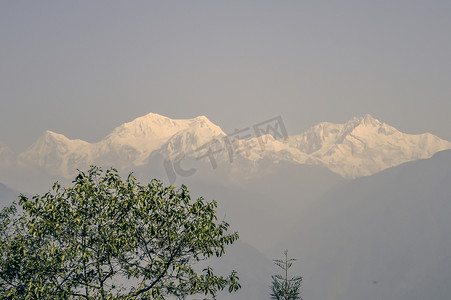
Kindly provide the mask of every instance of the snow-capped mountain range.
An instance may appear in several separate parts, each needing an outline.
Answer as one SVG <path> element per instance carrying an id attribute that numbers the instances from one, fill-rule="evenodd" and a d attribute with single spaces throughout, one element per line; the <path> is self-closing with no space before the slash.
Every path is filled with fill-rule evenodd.
<path id="1" fill-rule="evenodd" d="M 80 140 L 71 140 L 61 134 L 47 131 L 25 151 L 17 155 L 4 146 L 0 146 L 0 165 L 37 166 L 42 167 L 51 175 L 70 178 L 77 173 L 77 169 L 86 169 L 90 164 L 94 164 L 119 168 L 131 168 L 151 163 L 151 158 L 157 155 L 172 159 L 181 153 L 194 157 L 214 155 L 218 163 L 234 163 L 236 168 L 240 168 L 240 162 L 250 162 L 254 165 L 263 160 L 269 160 L 275 163 L 283 161 L 298 164 L 306 164 L 323 166 L 346 178 L 353 178 L 370 175 L 408 161 L 429 158 L 437 152 L 451 148 L 451 143 L 429 133 L 414 135 L 406 134 L 368 115 L 353 119 L 344 124 L 337 124 L 322 122 L 299 135 L 291 136 L 284 140 L 278 140 L 270 135 L 245 139 L 227 136 L 223 130 L 203 116 L 184 120 L 175 120 L 154 113 L 150 113 L 118 127 L 98 143 L 90 143 Z M 212 152 L 212 148 L 224 150 Z"/>
<path id="2" fill-rule="evenodd" d="M 326 122 L 322 122 L 303 133 L 290 138 L 289 145 L 313 157 L 317 158 L 332 171 L 345 177 L 352 178 L 371 175 L 390 167 L 396 166 L 402 163 L 419 159 L 431 158 L 436 152 L 451 149 L 451 143 L 429 133 L 413 135 L 403 133 L 392 127 L 375 119 L 368 114 L 364 117 L 354 118 L 344 124 L 334 124 Z"/>

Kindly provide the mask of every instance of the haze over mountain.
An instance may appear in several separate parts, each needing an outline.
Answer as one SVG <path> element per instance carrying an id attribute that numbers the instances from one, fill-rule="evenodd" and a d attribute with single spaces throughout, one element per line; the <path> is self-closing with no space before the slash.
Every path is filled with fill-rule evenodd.
<path id="1" fill-rule="evenodd" d="M 429 159 L 409 162 L 368 177 L 364 177 L 334 187 L 321 197 L 310 207 L 298 213 L 298 223 L 278 239 L 272 250 L 265 253 L 274 256 L 286 247 L 299 255 L 299 268 L 305 277 L 303 293 L 306 299 L 317 300 L 375 300 L 382 299 L 415 300 L 425 299 L 446 300 L 450 298 L 451 237 L 449 233 L 451 222 L 451 151 L 442 151 Z"/>
<path id="2" fill-rule="evenodd" d="M 197 182 L 188 182 L 193 191 L 219 201 L 219 217 L 224 216 L 240 234 L 242 240 L 252 245 L 268 258 L 278 258 L 287 247 L 292 256 L 298 258 L 291 271 L 304 277 L 302 292 L 304 299 L 325 300 L 397 299 L 402 300 L 432 299 L 443 300 L 449 299 L 451 291 L 449 287 L 451 260 L 451 241 L 449 233 L 451 226 L 451 192 L 449 183 L 451 179 L 451 150 L 435 153 L 432 158 L 408 162 L 373 175 L 352 180 L 340 180 L 327 174 L 328 170 L 303 165 L 304 170 L 290 170 L 285 165 L 273 176 L 267 175 L 255 180 L 240 191 L 233 186 L 213 187 Z M 239 259 L 235 259 L 236 252 L 231 248 L 232 256 L 219 261 L 215 267 L 221 270 L 228 270 L 235 265 L 246 277 L 245 299 L 265 299 L 265 293 L 248 293 L 254 286 L 266 292 L 270 281 L 270 271 L 273 275 L 277 270 L 268 271 L 269 259 L 263 268 L 257 264 L 248 263 L 259 253 L 249 251 Z M 244 299 L 237 296 L 223 299 Z M 259 274 L 252 279 L 247 274 Z M 321 181 L 328 185 L 322 187 Z"/>
<path id="3" fill-rule="evenodd" d="M 223 149 L 214 153 L 215 163 L 222 165 L 233 163 L 231 168 L 251 177 L 261 173 L 261 165 L 285 162 L 293 164 L 310 165 L 325 167 L 345 178 L 354 178 L 370 175 L 405 162 L 430 157 L 437 152 L 451 148 L 451 143 L 428 133 L 413 135 L 403 133 L 388 125 L 375 119 L 369 115 L 353 119 L 344 124 L 320 123 L 302 134 L 291 136 L 285 139 L 277 139 L 269 134 L 262 136 L 252 136 L 245 139 L 227 135 L 220 127 L 212 123 L 204 116 L 183 120 L 174 120 L 154 113 L 150 113 L 118 127 L 98 143 L 90 143 L 80 140 L 71 140 L 61 134 L 47 131 L 25 151 L 17 155 L 5 147 L 0 147 L 0 166 L 4 171 L 15 167 L 26 168 L 38 168 L 50 176 L 70 179 L 77 173 L 77 169 L 86 169 L 92 164 L 115 167 L 124 170 L 133 170 L 137 167 L 152 164 L 152 159 L 159 156 L 173 160 L 181 154 L 193 158 L 203 157 L 204 163 L 211 159 L 212 149 Z"/>
<path id="4" fill-rule="evenodd" d="M 4 146 L 0 147 L 0 181 L 18 190 L 43 193 L 57 180 L 69 183 L 79 169 L 85 170 L 92 164 L 117 168 L 124 173 L 132 170 L 141 181 L 157 177 L 170 184 L 170 171 L 177 180 L 177 184 L 185 183 L 194 197 L 201 196 L 219 201 L 218 216 L 231 224 L 232 229 L 238 231 L 243 242 L 230 250 L 231 255 L 214 263 L 218 270 L 226 270 L 235 265 L 242 275 L 246 287 L 234 298 L 263 299 L 267 294 L 272 264 L 269 258 L 279 257 L 286 247 L 301 261 L 294 271 L 305 276 L 303 297 L 313 300 L 425 299 L 424 291 L 440 300 L 449 294 L 444 279 L 449 279 L 446 266 L 450 266 L 451 242 L 447 235 L 450 209 L 449 186 L 451 163 L 451 143 L 428 133 L 413 135 L 404 133 L 368 115 L 354 118 L 343 124 L 321 123 L 300 134 L 282 138 L 270 129 L 260 136 L 237 137 L 234 133 L 228 135 L 204 116 L 185 120 L 175 120 L 152 113 L 119 126 L 98 143 L 69 139 L 61 134 L 47 131 L 25 151 L 17 155 Z M 6 204 L 16 200 L 17 193 L 0 184 L 0 199 Z M 183 175 L 177 167 L 188 173 Z"/>
<path id="5" fill-rule="evenodd" d="M 80 170 L 87 170 L 92 163 L 106 169 L 114 166 L 123 178 L 132 171 L 142 185 L 154 178 L 177 187 L 185 183 L 193 199 L 200 196 L 218 201 L 217 217 L 226 220 L 241 236 L 213 266 L 220 274 L 237 268 L 243 289 L 234 295 L 219 294 L 217 299 L 262 300 L 269 298 L 270 276 L 278 271 L 270 259 L 280 258 L 287 247 L 291 257 L 298 258 L 290 274 L 303 276 L 302 295 L 305 300 L 451 300 L 450 196 L 451 102 L 451 1 L 133 1 L 89 1 L 89 8 L 84 1 L 0 1 L 0 67 L 0 184 L 0 203 L 6 205 L 17 199 L 18 192 L 44 195 L 57 180 L 67 188 Z M 257 133 L 253 126 L 280 114 L 289 135 L 267 129 Z"/>

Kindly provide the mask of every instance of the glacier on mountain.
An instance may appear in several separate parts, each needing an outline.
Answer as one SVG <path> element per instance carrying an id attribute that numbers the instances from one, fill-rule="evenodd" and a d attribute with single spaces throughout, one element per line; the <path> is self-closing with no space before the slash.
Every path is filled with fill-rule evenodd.
<path id="1" fill-rule="evenodd" d="M 255 167 L 260 161 L 285 162 L 296 164 L 316 165 L 325 167 L 345 178 L 353 178 L 371 175 L 388 168 L 413 160 L 429 158 L 437 152 L 451 149 L 451 143 L 429 133 L 414 135 L 404 133 L 368 115 L 353 119 L 343 124 L 337 124 L 322 122 L 301 134 L 291 136 L 286 140 L 278 140 L 269 135 L 244 139 L 227 136 L 222 129 L 203 116 L 190 119 L 176 120 L 154 113 L 150 113 L 116 128 L 102 140 L 96 143 L 90 143 L 80 140 L 71 140 L 61 134 L 47 131 L 25 151 L 17 156 L 5 147 L 0 147 L 0 165 L 13 162 L 23 166 L 38 166 L 44 168 L 49 174 L 69 178 L 76 174 L 78 169 L 86 169 L 91 163 L 107 167 L 128 168 L 149 164 L 153 156 L 160 155 L 168 159 L 173 159 L 181 153 L 189 157 L 206 157 L 211 153 L 210 144 L 223 151 L 215 151 L 215 158 L 219 164 L 234 163 L 234 169 L 246 168 L 251 165 Z"/>
<path id="2" fill-rule="evenodd" d="M 371 175 L 388 168 L 410 161 L 429 158 L 437 152 L 451 149 L 451 143 L 429 133 L 415 135 L 405 134 L 390 126 L 373 118 L 369 114 L 364 117 L 355 118 L 344 124 L 337 124 L 322 122 L 302 134 L 291 137 L 288 143 L 293 147 L 319 159 L 325 167 L 347 178 L 353 178 Z"/>

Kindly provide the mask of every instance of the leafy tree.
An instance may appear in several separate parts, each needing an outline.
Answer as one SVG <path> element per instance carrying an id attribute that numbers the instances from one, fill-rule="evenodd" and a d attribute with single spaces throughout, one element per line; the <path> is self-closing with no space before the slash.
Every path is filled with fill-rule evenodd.
<path id="1" fill-rule="evenodd" d="M 232 244 L 238 237 L 237 233 L 227 233 L 229 224 L 223 221 L 218 223 L 215 213 L 216 201 L 208 202 L 201 198 L 191 202 L 189 192 L 185 186 L 177 190 L 172 186 L 164 187 L 161 182 L 154 180 L 147 185 L 140 185 L 131 173 L 125 180 L 121 179 L 116 170 L 112 169 L 105 172 L 95 166 L 86 173 L 80 172 L 73 182 L 73 187 L 64 188 L 56 182 L 51 191 L 42 196 L 37 195 L 31 199 L 21 195 L 19 203 L 23 212 L 19 214 L 15 205 L 5 209 L 0 213 L 0 299 L 163 299 L 170 295 L 183 299 L 186 295 L 201 294 L 215 296 L 218 290 L 228 288 L 230 293 L 240 288 L 235 270 L 228 276 L 217 276 L 209 266 L 202 271 L 195 271 L 195 263 L 213 256 L 223 256 L 225 245 Z"/>
<path id="2" fill-rule="evenodd" d="M 284 251 L 285 256 L 284 260 L 273 260 L 275 264 L 283 270 L 285 274 L 283 275 L 276 275 L 272 276 L 273 282 L 272 280 L 271 293 L 271 298 L 277 300 L 302 300 L 300 293 L 300 288 L 302 280 L 302 277 L 292 277 L 290 280 L 288 277 L 288 271 L 291 266 L 293 261 L 296 261 L 296 259 L 288 259 L 288 250 Z"/>

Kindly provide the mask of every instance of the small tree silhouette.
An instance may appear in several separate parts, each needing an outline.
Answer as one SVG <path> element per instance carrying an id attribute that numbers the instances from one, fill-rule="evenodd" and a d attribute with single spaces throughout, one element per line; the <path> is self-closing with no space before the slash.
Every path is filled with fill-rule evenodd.
<path id="1" fill-rule="evenodd" d="M 297 260 L 295 259 L 288 259 L 288 250 L 284 250 L 285 258 L 284 260 L 278 260 L 280 259 L 273 260 L 275 264 L 285 271 L 284 276 L 278 274 L 272 276 L 273 282 L 272 280 L 271 293 L 271 299 L 278 300 L 302 300 L 302 297 L 300 295 L 300 288 L 302 280 L 302 277 L 292 277 L 290 280 L 288 277 L 288 269 L 292 266 L 292 262 Z"/>

